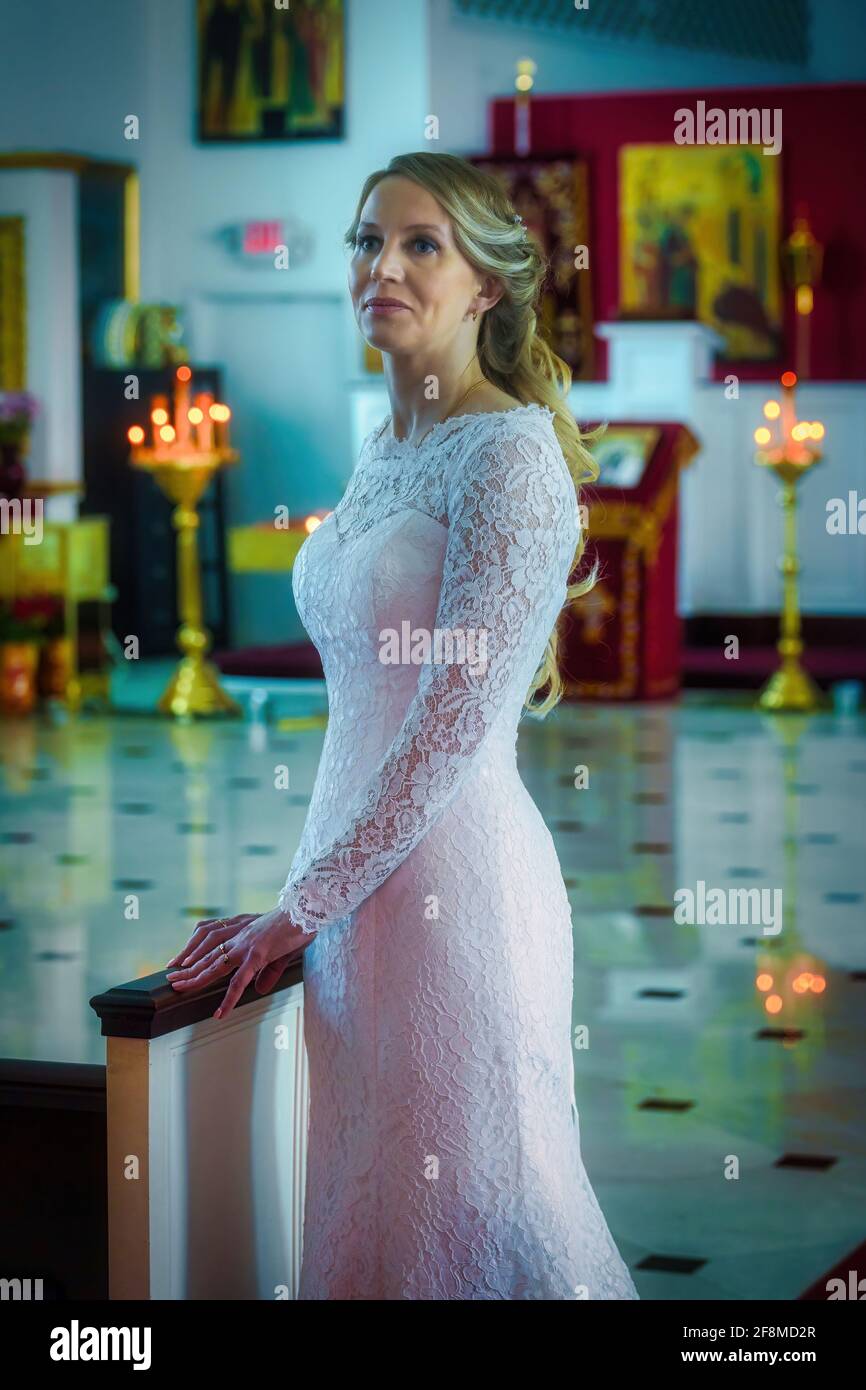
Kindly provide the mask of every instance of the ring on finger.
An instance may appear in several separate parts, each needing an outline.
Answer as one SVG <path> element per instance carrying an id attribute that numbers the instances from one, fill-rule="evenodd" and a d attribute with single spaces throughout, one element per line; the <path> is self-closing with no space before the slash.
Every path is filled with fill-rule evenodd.
<path id="1" fill-rule="evenodd" d="M 230 964 L 230 960 L 229 955 L 224 942 L 218 943 L 218 948 L 222 954 L 224 960 L 226 964 Z"/>

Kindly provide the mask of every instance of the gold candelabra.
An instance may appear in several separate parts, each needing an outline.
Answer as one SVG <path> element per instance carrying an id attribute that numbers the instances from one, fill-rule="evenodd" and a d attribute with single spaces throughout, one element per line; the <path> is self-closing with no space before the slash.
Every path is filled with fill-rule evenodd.
<path id="1" fill-rule="evenodd" d="M 795 401 L 796 373 L 788 371 L 781 376 L 782 400 L 768 400 L 762 411 L 769 424 L 755 429 L 754 438 L 758 447 L 754 462 L 772 470 L 781 482 L 780 500 L 783 511 L 783 551 L 779 563 L 783 581 L 783 599 L 777 648 L 782 663 L 762 689 L 758 703 L 764 710 L 810 712 L 824 704 L 821 693 L 800 662 L 803 649 L 799 595 L 799 564 L 797 534 L 798 486 L 801 480 L 823 457 L 819 444 L 825 433 L 821 422 L 797 421 Z"/>
<path id="2" fill-rule="evenodd" d="M 238 462 L 238 452 L 229 447 L 228 424 L 231 414 L 228 406 L 215 401 L 211 393 L 200 393 L 190 406 L 191 369 L 184 364 L 175 371 L 174 424 L 169 417 L 167 398 L 155 396 L 151 408 L 152 447 L 145 447 L 145 430 L 137 425 L 128 430 L 131 465 L 148 471 L 175 506 L 171 519 L 177 535 L 178 605 L 180 620 L 176 641 L 183 656 L 157 705 L 160 712 L 178 717 L 242 714 L 239 706 L 222 688 L 216 667 L 205 659 L 212 639 L 203 622 L 198 534 L 199 525 L 198 504 L 214 474 L 222 467 Z"/>

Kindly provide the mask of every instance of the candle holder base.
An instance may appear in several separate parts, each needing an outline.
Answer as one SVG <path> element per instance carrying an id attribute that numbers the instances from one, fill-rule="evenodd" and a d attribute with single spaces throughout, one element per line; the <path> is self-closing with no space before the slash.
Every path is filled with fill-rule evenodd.
<path id="1" fill-rule="evenodd" d="M 786 712 L 813 712 L 822 708 L 825 702 L 821 691 L 795 657 L 785 657 L 781 666 L 770 678 L 761 690 L 758 700 L 758 706 L 765 711 Z"/>
<path id="2" fill-rule="evenodd" d="M 158 703 L 158 708 L 161 713 L 177 717 L 194 716 L 200 717 L 241 716 L 241 707 L 220 687 L 219 674 L 213 664 L 203 659 L 200 654 L 194 653 L 183 657 Z"/>

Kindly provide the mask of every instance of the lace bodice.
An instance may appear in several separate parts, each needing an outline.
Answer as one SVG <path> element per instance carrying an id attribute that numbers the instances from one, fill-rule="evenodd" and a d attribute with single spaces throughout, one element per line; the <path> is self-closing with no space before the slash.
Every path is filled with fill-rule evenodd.
<path id="1" fill-rule="evenodd" d="M 387 423 L 366 437 L 346 492 L 337 507 L 305 541 L 295 562 L 293 588 L 299 612 L 323 659 L 331 711 L 325 747 L 301 843 L 278 903 L 308 933 L 343 920 L 397 868 L 451 802 L 472 770 L 483 771 L 483 751 L 492 739 L 513 747 L 524 700 L 563 602 L 580 529 L 576 492 L 547 408 L 532 404 L 506 411 L 454 417 L 436 424 L 418 446 L 394 439 Z M 419 621 L 433 627 L 429 659 L 416 655 L 393 664 L 384 654 L 383 634 L 411 623 L 413 639 Z"/>

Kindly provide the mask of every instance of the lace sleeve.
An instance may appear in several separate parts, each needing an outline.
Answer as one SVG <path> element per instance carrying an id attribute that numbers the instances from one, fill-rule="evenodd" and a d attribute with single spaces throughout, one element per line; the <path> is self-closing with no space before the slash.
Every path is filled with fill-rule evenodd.
<path id="1" fill-rule="evenodd" d="M 390 875 L 420 841 L 455 796 L 491 728 L 519 684 L 518 712 L 534 675 L 561 604 L 578 535 L 575 491 L 554 435 L 520 430 L 497 440 L 494 434 L 471 450 L 457 468 L 448 492 L 448 533 L 436 619 L 437 631 L 455 637 L 476 634 L 474 651 L 468 639 L 464 646 L 472 659 L 425 662 L 402 725 L 357 802 L 348 827 L 314 860 L 293 870 L 279 896 L 279 905 L 304 931 L 313 932 L 348 915 Z"/>

